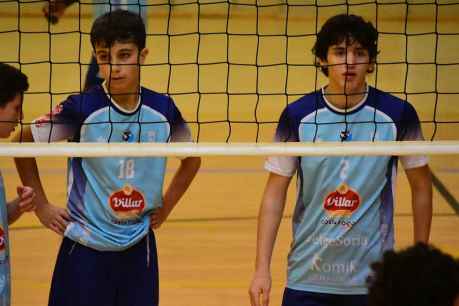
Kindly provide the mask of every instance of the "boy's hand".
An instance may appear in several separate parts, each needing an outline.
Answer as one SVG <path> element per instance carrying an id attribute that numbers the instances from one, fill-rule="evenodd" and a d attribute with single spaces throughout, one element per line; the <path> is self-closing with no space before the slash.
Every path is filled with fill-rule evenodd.
<path id="1" fill-rule="evenodd" d="M 36 206 L 34 202 L 35 194 L 33 188 L 26 186 L 18 186 L 17 189 L 18 200 L 17 205 L 17 210 L 18 208 L 20 214 L 22 214 L 25 212 L 29 212 L 35 210 Z"/>
<path id="2" fill-rule="evenodd" d="M 153 229 L 158 229 L 167 218 L 170 212 L 163 206 L 164 207 L 157 208 L 150 216 L 150 227 Z"/>
<path id="3" fill-rule="evenodd" d="M 45 203 L 38 206 L 35 211 L 36 214 L 42 224 L 55 232 L 60 235 L 63 235 L 66 229 L 66 228 L 70 221 L 70 217 L 66 209 L 55 206 L 49 203 Z"/>
<path id="4" fill-rule="evenodd" d="M 271 278 L 269 275 L 265 276 L 259 276 L 255 275 L 253 279 L 249 289 L 249 293 L 251 304 L 251 306 L 269 306 L 269 301 L 271 286 Z"/>
<path id="5" fill-rule="evenodd" d="M 42 9 L 42 11 L 44 15 L 52 24 L 56 24 L 64 13 L 64 12 L 68 5 L 64 1 L 60 0 L 50 0 L 46 2 Z"/>

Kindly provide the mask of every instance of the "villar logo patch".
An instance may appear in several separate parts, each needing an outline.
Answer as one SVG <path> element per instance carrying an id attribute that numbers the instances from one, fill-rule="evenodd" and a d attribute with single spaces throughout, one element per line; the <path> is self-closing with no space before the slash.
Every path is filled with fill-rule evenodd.
<path id="1" fill-rule="evenodd" d="M 360 203 L 360 196 L 353 190 L 346 185 L 342 184 L 336 190 L 332 192 L 325 198 L 324 203 L 324 209 L 328 211 L 329 213 L 334 214 L 351 214 L 359 207 Z"/>
<path id="2" fill-rule="evenodd" d="M 141 214 L 145 207 L 145 200 L 143 194 L 131 186 L 126 184 L 122 189 L 115 192 L 111 194 L 109 198 L 109 202 L 110 206 L 119 218 L 125 219 L 138 217 Z"/>

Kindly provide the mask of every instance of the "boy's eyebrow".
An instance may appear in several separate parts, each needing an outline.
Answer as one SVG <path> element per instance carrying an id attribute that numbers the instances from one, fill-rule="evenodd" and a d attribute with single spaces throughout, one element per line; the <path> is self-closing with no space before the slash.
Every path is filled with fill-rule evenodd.
<path id="1" fill-rule="evenodd" d="M 347 47 L 336 45 L 334 46 L 329 47 L 334 50 L 350 49 L 352 46 L 347 46 Z M 360 46 L 357 46 L 353 47 L 354 49 L 359 50 L 368 50 L 364 47 L 359 45 Z"/>
<path id="2" fill-rule="evenodd" d="M 126 48 L 119 49 L 118 52 L 133 51 L 133 48 L 126 47 Z"/>
<path id="3" fill-rule="evenodd" d="M 108 53 L 109 52 L 108 49 L 99 49 L 98 51 L 97 49 L 95 53 L 97 54 L 104 53 Z"/>
<path id="4" fill-rule="evenodd" d="M 109 53 L 112 51 L 108 48 L 101 48 L 95 51 L 96 56 L 97 55 L 100 54 L 104 54 Z M 115 53 L 124 52 L 133 52 L 134 50 L 134 48 L 130 47 L 125 47 L 115 51 L 117 52 Z"/>

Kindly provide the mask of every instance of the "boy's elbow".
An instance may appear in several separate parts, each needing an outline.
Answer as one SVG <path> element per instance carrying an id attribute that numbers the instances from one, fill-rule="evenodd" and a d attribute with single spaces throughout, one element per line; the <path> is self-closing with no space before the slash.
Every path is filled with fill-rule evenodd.
<path id="1" fill-rule="evenodd" d="M 201 164 L 201 157 L 192 157 L 193 161 L 193 164 L 197 171 L 200 168 Z"/>
<path id="2" fill-rule="evenodd" d="M 429 167 L 427 165 L 422 167 L 407 170 L 407 176 L 411 186 L 414 192 L 421 192 L 427 190 L 432 189 L 432 175 Z"/>
<path id="3" fill-rule="evenodd" d="M 424 190 L 428 192 L 432 193 L 433 185 L 432 174 L 429 167 L 425 167 L 425 168 L 417 183 L 416 189 L 420 190 Z"/>
<path id="4" fill-rule="evenodd" d="M 433 186 L 432 181 L 430 176 L 427 176 L 422 179 L 418 180 L 415 184 L 412 185 L 411 191 L 413 199 L 417 199 L 415 201 L 421 200 L 422 202 L 431 206 L 432 205 L 433 195 Z"/>
<path id="5" fill-rule="evenodd" d="M 187 157 L 181 162 L 185 165 L 191 169 L 195 170 L 193 171 L 198 171 L 201 165 L 201 157 Z"/>

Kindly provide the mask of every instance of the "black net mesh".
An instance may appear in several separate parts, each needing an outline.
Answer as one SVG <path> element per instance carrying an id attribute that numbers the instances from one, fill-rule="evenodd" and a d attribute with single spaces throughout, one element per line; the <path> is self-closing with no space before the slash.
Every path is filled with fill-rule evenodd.
<path id="1" fill-rule="evenodd" d="M 31 86 L 26 95 L 23 124 L 29 124 L 33 118 L 49 111 L 69 94 L 78 93 L 83 89 L 92 51 L 89 39 L 89 33 L 94 16 L 108 7 L 113 9 L 123 5 L 142 11 L 147 24 L 147 46 L 150 52 L 142 71 L 141 81 L 144 86 L 171 96 L 176 102 L 193 131 L 193 138 L 199 142 L 252 142 L 271 141 L 281 111 L 290 102 L 325 85 L 327 81 L 315 64 L 311 51 L 317 32 L 325 20 L 338 13 L 359 14 L 374 24 L 379 33 L 377 65 L 368 80 L 369 84 L 409 101 L 416 107 L 427 140 L 459 139 L 459 108 L 455 106 L 459 95 L 459 1 L 356 1 L 267 0 L 254 2 L 249 0 L 227 1 L 107 1 L 80 1 L 70 5 L 56 23 L 49 22 L 41 13 L 48 1 L 0 1 L 0 61 L 15 65 L 28 75 Z"/>

